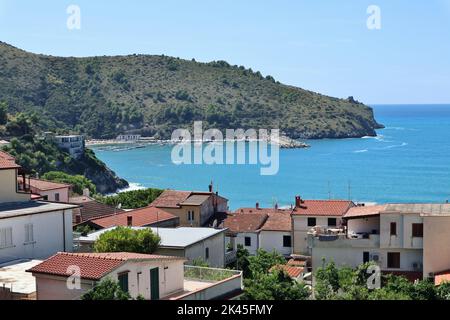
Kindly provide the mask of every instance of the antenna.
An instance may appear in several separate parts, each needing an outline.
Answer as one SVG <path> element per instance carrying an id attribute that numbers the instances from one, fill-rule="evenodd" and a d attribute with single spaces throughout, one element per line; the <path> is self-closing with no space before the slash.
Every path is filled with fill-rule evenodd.
<path id="1" fill-rule="evenodd" d="M 328 199 L 331 200 L 331 189 L 330 182 L 328 179 Z"/>
<path id="2" fill-rule="evenodd" d="M 351 198 L 351 180 L 348 180 L 348 199 L 350 202 Z"/>

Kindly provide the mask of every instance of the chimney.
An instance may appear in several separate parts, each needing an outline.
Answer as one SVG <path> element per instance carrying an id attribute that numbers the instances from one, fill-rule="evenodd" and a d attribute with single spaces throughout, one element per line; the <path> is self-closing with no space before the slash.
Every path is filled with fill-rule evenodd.
<path id="1" fill-rule="evenodd" d="M 214 192 L 213 191 L 213 185 L 212 180 L 208 187 L 210 193 Z"/>
<path id="2" fill-rule="evenodd" d="M 132 216 L 127 216 L 127 225 L 128 227 L 132 227 Z"/>
<path id="3" fill-rule="evenodd" d="M 90 197 L 90 192 L 88 188 L 84 188 L 83 191 L 83 196 L 88 197 Z"/>
<path id="4" fill-rule="evenodd" d="M 277 209 L 278 211 L 278 203 L 275 203 L 275 207 L 274 205 L 276 211 Z"/>
<path id="5" fill-rule="evenodd" d="M 296 196 L 295 199 L 295 206 L 296 208 L 300 208 L 301 206 L 302 201 L 300 196 Z"/>
<path id="6" fill-rule="evenodd" d="M 257 209 L 261 208 L 259 206 L 259 202 L 256 202 L 256 209 Z"/>

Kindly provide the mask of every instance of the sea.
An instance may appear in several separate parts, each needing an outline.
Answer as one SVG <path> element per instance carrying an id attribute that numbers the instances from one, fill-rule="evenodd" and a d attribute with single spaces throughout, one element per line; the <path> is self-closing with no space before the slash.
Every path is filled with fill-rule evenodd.
<path id="1" fill-rule="evenodd" d="M 377 203 L 442 203 L 450 199 L 450 105 L 372 105 L 376 120 L 386 127 L 377 131 L 377 136 L 351 139 L 338 139 L 310 140 L 304 141 L 312 147 L 305 149 L 281 149 L 279 155 L 279 172 L 275 175 L 261 175 L 261 165 L 249 164 L 234 164 L 200 165 L 174 164 L 171 159 L 173 145 L 148 145 L 142 148 L 110 146 L 100 146 L 92 147 L 98 157 L 120 176 L 130 182 L 129 190 L 147 187 L 206 191 L 211 181 L 216 192 L 229 199 L 229 205 L 231 210 L 243 207 L 253 207 L 258 201 L 261 206 L 288 206 L 293 203 L 296 195 L 300 195 L 304 199 L 349 199 L 356 202 Z"/>

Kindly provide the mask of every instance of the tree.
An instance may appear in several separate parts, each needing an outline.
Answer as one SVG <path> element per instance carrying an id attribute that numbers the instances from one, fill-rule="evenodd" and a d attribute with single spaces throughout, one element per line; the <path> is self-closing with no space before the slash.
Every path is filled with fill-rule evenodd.
<path id="1" fill-rule="evenodd" d="M 134 190 L 120 193 L 114 196 L 106 196 L 108 197 L 98 196 L 97 200 L 103 203 L 107 204 L 111 206 L 116 206 L 119 204 L 121 204 L 123 208 L 130 209 L 140 208 L 148 206 L 152 202 L 164 191 L 160 189 L 151 188 L 140 190 Z"/>
<path id="2" fill-rule="evenodd" d="M 8 107 L 6 103 L 7 102 L 0 102 L 0 125 L 5 125 L 7 123 L 8 119 Z"/>
<path id="3" fill-rule="evenodd" d="M 88 189 L 92 195 L 96 193 L 96 187 L 90 180 L 85 177 L 81 175 L 70 175 L 60 171 L 51 171 L 46 173 L 42 177 L 43 179 L 56 182 L 70 184 L 72 185 L 72 191 L 77 194 L 83 194 L 84 189 Z"/>
<path id="4" fill-rule="evenodd" d="M 250 277 L 255 278 L 260 274 L 264 274 L 268 272 L 273 266 L 278 265 L 282 265 L 286 263 L 286 259 L 282 255 L 275 251 L 270 252 L 270 253 L 262 249 L 258 249 L 256 255 L 248 257 L 249 265 L 249 270 L 251 274 Z"/>
<path id="5" fill-rule="evenodd" d="M 147 228 L 137 230 L 127 227 L 121 227 L 121 226 L 101 234 L 94 244 L 94 252 L 129 252 L 150 254 L 157 250 L 161 240 L 158 234 L 153 233 L 151 229 Z"/>
<path id="6" fill-rule="evenodd" d="M 450 282 L 445 282 L 441 284 L 436 288 L 436 293 L 437 299 L 442 300 L 450 300 Z"/>
<path id="7" fill-rule="evenodd" d="M 131 298 L 128 292 L 124 292 L 119 285 L 119 283 L 109 278 L 106 278 L 98 283 L 94 288 L 88 291 L 88 292 L 81 296 L 81 300 L 127 300 L 131 299 Z"/>
<path id="8" fill-rule="evenodd" d="M 236 256 L 236 266 L 238 270 L 242 270 L 243 272 L 243 277 L 246 278 L 250 276 L 249 263 L 249 259 L 248 261 L 249 255 L 249 251 L 243 247 L 240 243 L 237 247 Z"/>
<path id="9" fill-rule="evenodd" d="M 277 269 L 270 272 L 262 274 L 259 274 L 257 278 L 245 281 L 245 285 L 244 294 L 242 298 L 244 300 L 304 300 L 309 298 L 310 292 L 304 283 L 299 283 L 288 276 L 284 271 Z"/>

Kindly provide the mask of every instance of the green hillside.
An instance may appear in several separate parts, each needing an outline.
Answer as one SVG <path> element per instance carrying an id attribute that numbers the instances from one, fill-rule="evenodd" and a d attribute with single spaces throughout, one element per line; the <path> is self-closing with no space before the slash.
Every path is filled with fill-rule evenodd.
<path id="1" fill-rule="evenodd" d="M 194 120 L 205 120 L 205 127 L 226 128 L 279 128 L 291 138 L 339 138 L 375 135 L 374 129 L 380 126 L 374 120 L 372 109 L 350 98 L 345 100 L 329 97 L 312 92 L 278 83 L 271 76 L 263 77 L 259 72 L 222 62 L 201 63 L 163 56 L 137 55 L 107 57 L 65 58 L 40 55 L 26 52 L 0 42 L 0 99 L 8 102 L 10 114 L 20 111 L 38 111 L 45 120 L 46 130 L 81 133 L 94 138 L 110 138 L 126 131 L 161 138 L 169 138 L 174 128 L 191 127 Z"/>

